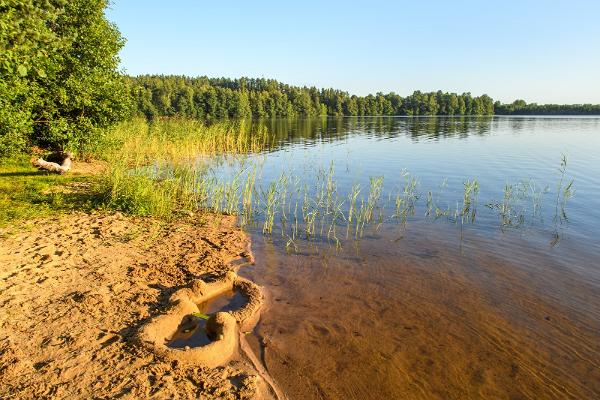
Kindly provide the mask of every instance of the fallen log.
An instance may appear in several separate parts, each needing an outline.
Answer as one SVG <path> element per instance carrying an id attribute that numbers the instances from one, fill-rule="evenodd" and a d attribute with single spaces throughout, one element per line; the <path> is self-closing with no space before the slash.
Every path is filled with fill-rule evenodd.
<path id="1" fill-rule="evenodd" d="M 61 164 L 55 162 L 51 162 L 47 161 L 42 158 L 33 159 L 32 162 L 33 166 L 34 166 L 40 170 L 43 170 L 54 173 L 63 174 L 67 172 L 71 169 L 72 165 L 72 161 L 73 155 L 71 152 L 65 152 L 63 160 Z"/>

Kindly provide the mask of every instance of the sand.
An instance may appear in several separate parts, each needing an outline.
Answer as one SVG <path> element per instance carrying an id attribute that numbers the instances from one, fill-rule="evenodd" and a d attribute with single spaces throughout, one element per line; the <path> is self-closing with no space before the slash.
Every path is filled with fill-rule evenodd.
<path id="1" fill-rule="evenodd" d="M 224 365 L 212 368 L 163 359 L 135 340 L 141 327 L 164 310 L 174 292 L 189 285 L 196 279 L 225 274 L 233 268 L 232 260 L 248 256 L 248 237 L 236 227 L 234 218 L 210 215 L 194 216 L 171 223 L 145 218 L 126 217 L 118 213 L 75 213 L 54 218 L 18 224 L 0 231 L 0 398 L 159 398 L 248 399 L 268 397 L 266 386 L 248 360 L 239 354 Z"/>

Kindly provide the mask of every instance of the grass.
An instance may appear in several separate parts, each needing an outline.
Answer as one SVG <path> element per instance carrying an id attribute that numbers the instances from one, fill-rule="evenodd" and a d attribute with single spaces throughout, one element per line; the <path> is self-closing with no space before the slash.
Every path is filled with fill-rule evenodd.
<path id="1" fill-rule="evenodd" d="M 574 193 L 574 187 L 573 189 L 574 180 L 571 180 L 569 183 L 565 184 L 568 161 L 567 155 L 562 154 L 561 163 L 559 169 L 559 181 L 557 186 L 555 211 L 554 220 L 556 222 L 562 223 L 568 221 L 566 211 L 566 206 L 569 199 L 573 197 Z"/>
<path id="2" fill-rule="evenodd" d="M 64 175 L 49 174 L 35 170 L 26 157 L 14 160 L 3 160 L 0 164 L 0 226 L 5 226 L 15 221 L 46 217 L 76 210 L 89 210 L 99 205 L 99 198 L 88 188 L 96 183 L 91 176 L 70 174 Z"/>
<path id="3" fill-rule="evenodd" d="M 533 224 L 538 221 L 543 223 L 543 217 L 542 208 L 544 196 L 550 192 L 548 186 L 542 188 L 536 184 L 533 180 L 524 180 L 515 184 L 505 183 L 503 191 L 503 196 L 502 200 L 493 201 L 487 204 L 487 207 L 497 211 L 500 221 L 501 228 L 521 227 L 528 221 Z"/>
<path id="4" fill-rule="evenodd" d="M 252 133 L 246 129 L 242 122 L 226 122 L 210 125 L 190 120 L 165 120 L 149 123 L 142 119 L 134 119 L 119 126 L 109 134 L 96 151 L 107 161 L 110 167 L 102 178 L 102 197 L 107 207 L 142 216 L 150 215 L 170 219 L 182 212 L 187 213 L 197 210 L 199 205 L 211 201 L 211 209 L 232 213 L 237 212 L 239 181 L 230 182 L 228 188 L 215 180 L 206 180 L 204 173 L 214 158 L 260 151 L 269 145 L 268 136 L 264 131 Z"/>
<path id="5" fill-rule="evenodd" d="M 121 124 L 106 133 L 94 147 L 79 155 L 79 159 L 101 159 L 109 166 L 98 176 L 69 174 L 56 175 L 35 171 L 27 158 L 0 161 L 0 225 L 5 225 L 14 221 L 46 216 L 74 210 L 89 210 L 99 207 L 122 211 L 129 214 L 158 217 L 168 219 L 196 210 L 210 197 L 219 202 L 214 208 L 224 212 L 221 199 L 227 204 L 227 210 L 233 213 L 237 208 L 239 187 L 234 185 L 228 188 L 219 186 L 219 182 L 204 182 L 204 172 L 210 158 L 261 151 L 270 145 L 266 131 L 250 132 L 242 122 L 225 122 L 207 125 L 197 121 L 176 119 L 158 120 L 151 123 L 137 117 Z"/>

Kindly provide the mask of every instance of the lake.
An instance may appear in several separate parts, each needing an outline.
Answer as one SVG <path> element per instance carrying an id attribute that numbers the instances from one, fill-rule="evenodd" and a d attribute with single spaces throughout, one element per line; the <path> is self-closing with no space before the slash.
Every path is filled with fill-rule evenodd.
<path id="1" fill-rule="evenodd" d="M 225 158 L 210 172 L 237 191 L 240 204 L 251 203 L 239 219 L 252 237 L 257 264 L 239 272 L 266 288 L 268 304 L 250 342 L 275 380 L 291 399 L 374 399 L 389 398 L 428 399 L 500 398 L 511 399 L 600 399 L 600 117 L 433 117 L 429 118 L 371 117 L 254 122 L 248 130 L 268 130 L 272 136 L 266 151 L 241 158 Z"/>

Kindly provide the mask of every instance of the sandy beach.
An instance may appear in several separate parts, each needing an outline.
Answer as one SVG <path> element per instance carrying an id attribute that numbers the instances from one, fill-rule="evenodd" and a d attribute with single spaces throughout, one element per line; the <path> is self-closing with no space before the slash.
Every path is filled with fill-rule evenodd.
<path id="1" fill-rule="evenodd" d="M 250 362 L 238 355 L 226 365 L 215 368 L 180 364 L 161 359 L 138 343 L 133 339 L 142 325 L 163 311 L 170 295 L 199 277 L 223 275 L 232 269 L 232 261 L 248 255 L 248 238 L 236 226 L 234 217 L 199 215 L 168 223 L 146 218 L 126 217 L 118 213 L 88 213 L 77 212 L 53 218 L 19 223 L 3 229 L 0 241 L 0 398 L 200 398 L 241 399 L 264 398 L 265 388 Z"/>

